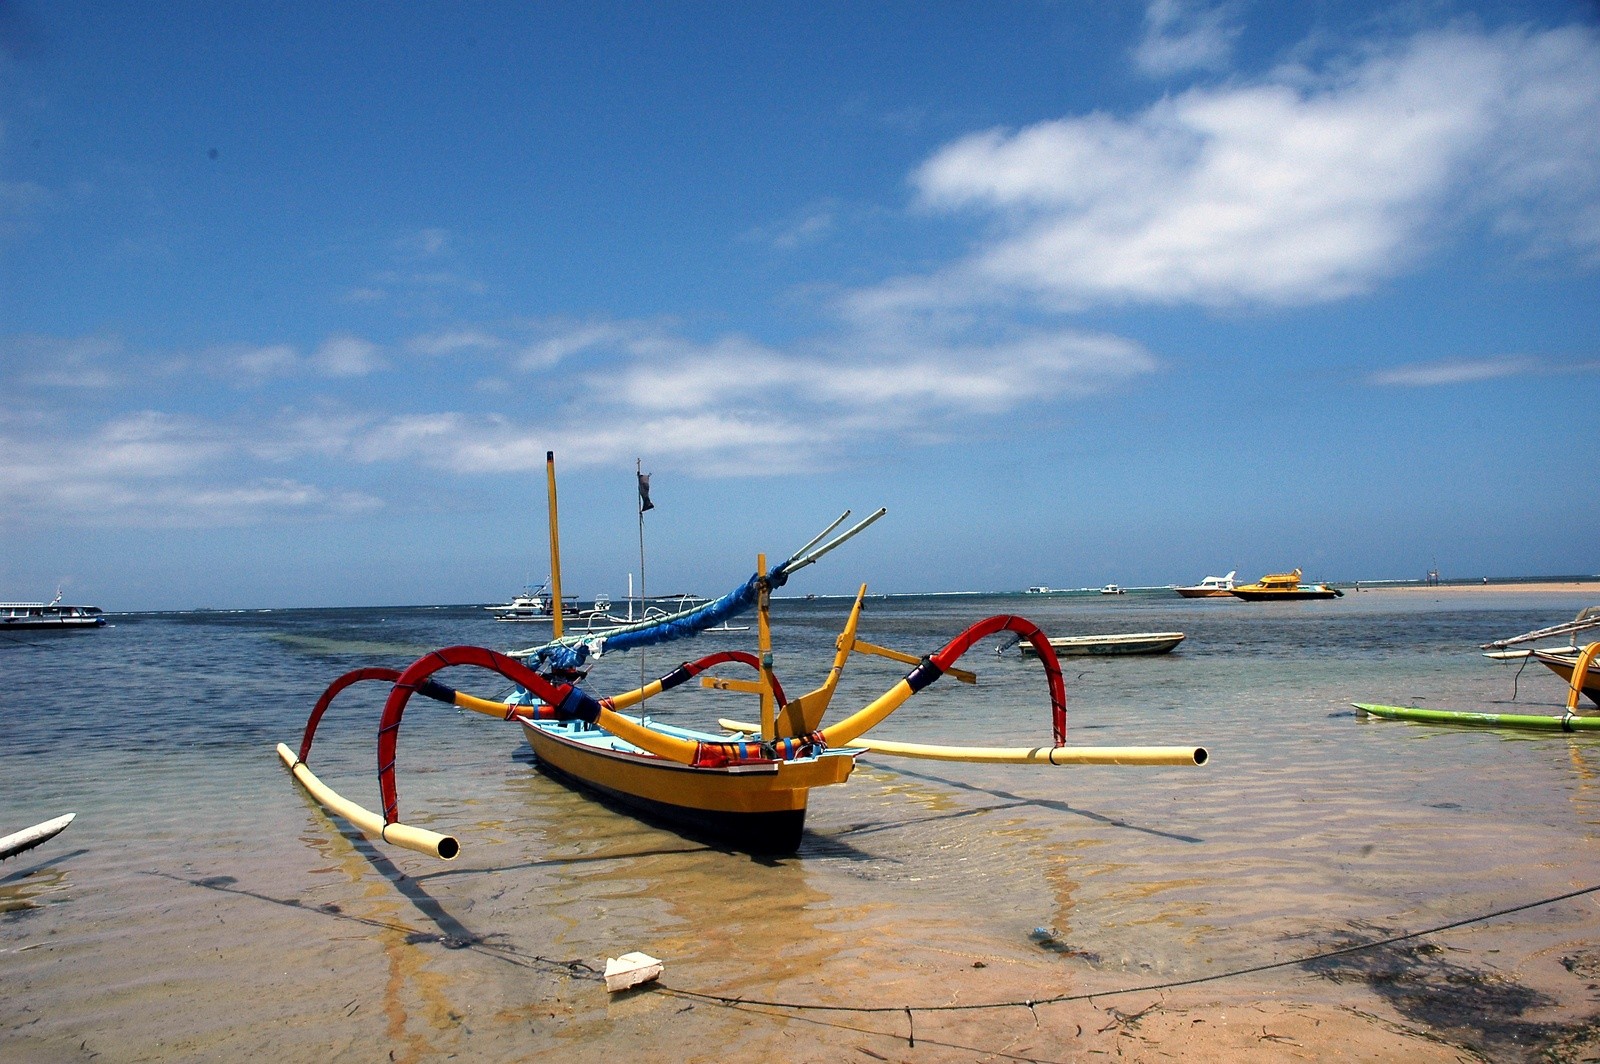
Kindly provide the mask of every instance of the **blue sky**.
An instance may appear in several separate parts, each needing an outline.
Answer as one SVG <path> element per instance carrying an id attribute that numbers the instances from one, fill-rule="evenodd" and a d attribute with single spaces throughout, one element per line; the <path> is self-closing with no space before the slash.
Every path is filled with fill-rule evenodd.
<path id="1" fill-rule="evenodd" d="M 749 572 L 758 551 L 785 555 L 847 507 L 890 514 L 859 541 L 798 577 L 794 592 L 1014 590 L 1027 586 L 1150 585 L 1294 568 L 1330 580 L 1600 573 L 1593 437 L 1600 400 L 1600 20 L 1595 3 L 1071 3 L 101 4 L 0 2 L 0 599 L 66 594 L 113 610 L 494 601 L 547 576 L 543 457 L 557 452 L 567 587 L 620 597 L 638 566 L 634 463 L 653 476 L 646 535 L 649 590 L 718 593 Z"/>

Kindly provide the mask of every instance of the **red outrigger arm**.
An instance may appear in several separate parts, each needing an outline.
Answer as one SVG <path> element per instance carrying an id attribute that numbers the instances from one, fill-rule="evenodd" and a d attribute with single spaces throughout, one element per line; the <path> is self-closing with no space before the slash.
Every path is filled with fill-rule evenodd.
<path id="1" fill-rule="evenodd" d="M 1067 726 L 1065 685 L 1057 656 L 1044 631 L 1028 619 L 1014 615 L 997 615 L 985 619 L 972 625 L 929 659 L 943 674 L 978 641 L 998 632 L 1007 631 L 1015 633 L 1034 647 L 1045 670 L 1050 695 L 1054 746 L 1065 746 Z"/>

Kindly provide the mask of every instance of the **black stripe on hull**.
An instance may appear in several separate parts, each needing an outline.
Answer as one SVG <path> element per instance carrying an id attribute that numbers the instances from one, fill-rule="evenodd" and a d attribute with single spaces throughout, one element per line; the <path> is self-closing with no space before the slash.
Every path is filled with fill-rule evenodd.
<path id="1" fill-rule="evenodd" d="M 738 813 L 702 810 L 644 798 L 602 786 L 562 770 L 536 756 L 536 766 L 543 772 L 565 784 L 599 799 L 608 806 L 621 808 L 688 837 L 713 845 L 755 855 L 776 856 L 792 855 L 798 848 L 803 835 L 805 809 L 755 813 Z"/>

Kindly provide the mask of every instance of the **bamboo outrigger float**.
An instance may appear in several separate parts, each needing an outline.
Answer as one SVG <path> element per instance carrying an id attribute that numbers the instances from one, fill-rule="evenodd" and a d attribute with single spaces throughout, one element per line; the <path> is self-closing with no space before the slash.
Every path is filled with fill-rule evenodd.
<path id="1" fill-rule="evenodd" d="M 1351 704 L 1365 715 L 1427 723 L 1441 723 L 1544 730 L 1577 731 L 1600 730 L 1600 715 L 1581 715 L 1577 713 L 1580 694 L 1585 693 L 1584 679 L 1600 653 L 1600 640 L 1589 644 L 1579 652 L 1572 670 L 1564 713 L 1559 716 L 1547 714 L 1507 714 L 1455 711 L 1356 703 Z"/>
<path id="2" fill-rule="evenodd" d="M 975 623 L 931 655 L 919 657 L 877 646 L 857 637 L 866 587 L 862 584 L 837 642 L 833 665 L 820 687 L 791 700 L 773 671 L 769 612 L 771 591 L 882 516 L 882 509 L 833 540 L 817 545 L 844 520 L 844 516 L 770 573 L 762 557 L 751 580 L 722 599 L 667 619 L 569 639 L 561 631 L 558 598 L 553 642 L 512 655 L 474 646 L 453 646 L 427 654 L 404 669 L 364 668 L 345 674 L 327 688 L 309 717 L 298 752 L 280 743 L 277 753 L 314 799 L 364 832 L 393 844 L 449 860 L 460 852 L 456 838 L 400 822 L 396 778 L 397 741 L 405 708 L 413 694 L 518 724 L 547 772 L 744 851 L 791 854 L 800 844 L 810 789 L 846 782 L 862 753 L 1015 764 L 1200 765 L 1209 759 L 1204 747 L 1122 748 L 1067 748 L 1066 694 L 1059 664 L 1044 632 L 1026 618 L 1000 614 Z M 906 701 L 945 674 L 971 684 L 977 677 L 954 664 L 979 641 L 1000 632 L 1030 643 L 1045 667 L 1053 743 L 1035 748 L 942 747 L 874 741 L 864 737 Z M 317 726 L 332 701 L 348 687 L 368 680 L 391 684 L 378 729 L 380 814 L 343 797 L 320 781 L 306 764 Z M 598 700 L 578 686 L 590 656 L 693 634 L 744 608 L 755 608 L 758 620 L 758 652 L 722 651 L 686 663 L 635 690 Z M 691 731 L 622 714 L 697 677 L 704 687 L 758 695 L 760 722 L 729 728 L 734 734 Z M 823 723 L 845 666 L 854 653 L 878 656 L 915 666 L 880 697 L 832 724 Z M 435 674 L 456 667 L 479 667 L 517 686 L 505 700 L 484 699 L 443 685 Z M 550 497 L 553 588 L 559 573 L 553 455 L 546 455 Z M 750 668 L 754 680 L 711 674 L 725 664 Z"/>

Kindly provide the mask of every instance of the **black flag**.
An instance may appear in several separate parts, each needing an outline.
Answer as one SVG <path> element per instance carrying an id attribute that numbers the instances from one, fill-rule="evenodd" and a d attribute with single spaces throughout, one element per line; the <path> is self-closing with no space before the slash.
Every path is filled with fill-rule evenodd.
<path id="1" fill-rule="evenodd" d="M 640 514 L 654 508 L 653 504 L 650 499 L 650 478 L 648 474 L 637 473 L 640 504 Z"/>

